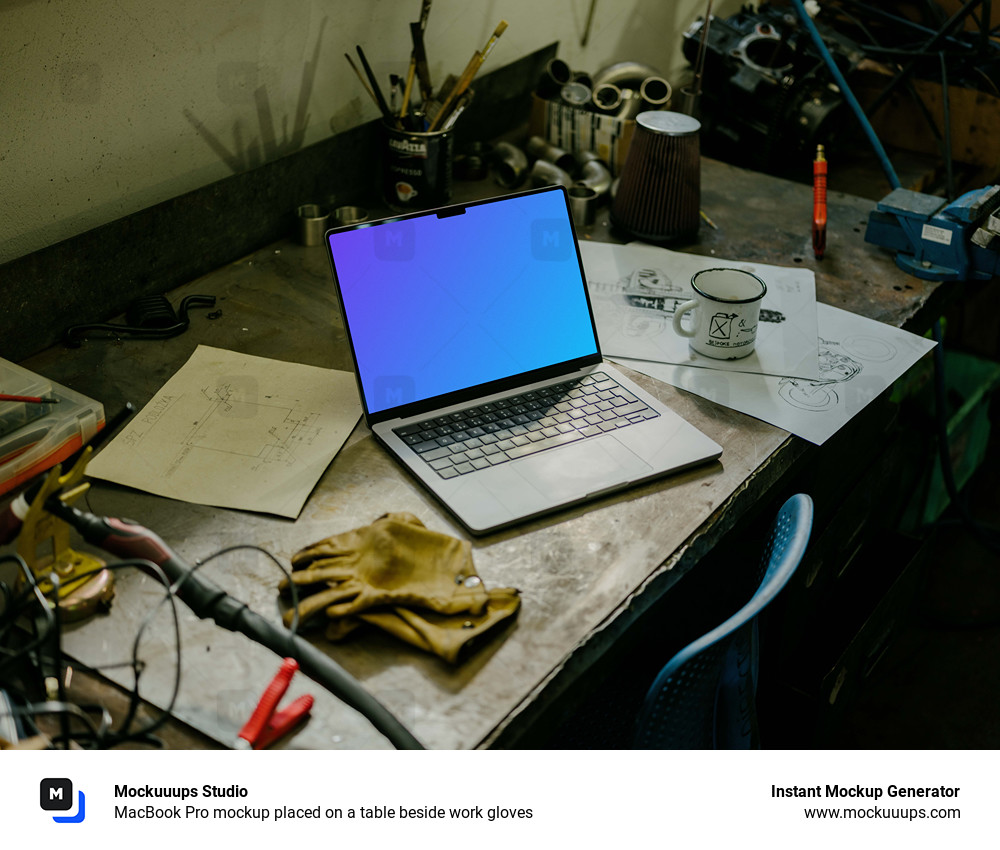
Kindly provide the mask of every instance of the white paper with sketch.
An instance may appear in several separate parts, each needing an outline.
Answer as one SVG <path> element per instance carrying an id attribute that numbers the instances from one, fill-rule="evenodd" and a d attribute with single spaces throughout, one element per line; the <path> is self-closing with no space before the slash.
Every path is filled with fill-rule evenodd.
<path id="1" fill-rule="evenodd" d="M 698 395 L 756 417 L 793 433 L 816 444 L 822 444 L 933 347 L 935 342 L 899 329 L 825 304 L 818 304 L 820 378 L 815 380 L 726 372 L 616 358 L 617 362 Z"/>
<path id="2" fill-rule="evenodd" d="M 815 279 L 812 271 L 687 254 L 637 243 L 621 245 L 583 241 L 579 242 L 603 353 L 606 357 L 625 357 L 725 370 L 819 378 L 818 363 Z M 675 333 L 671 324 L 677 307 L 694 296 L 689 282 L 696 271 L 717 267 L 742 268 L 759 276 L 768 288 L 761 305 L 755 351 L 746 358 L 729 361 L 709 358 L 691 351 L 688 341 Z"/>
<path id="3" fill-rule="evenodd" d="M 297 517 L 310 492 L 361 417 L 361 407 L 352 373 L 268 359 L 201 345 L 154 397 L 88 465 L 88 475 L 187 502 Z"/>

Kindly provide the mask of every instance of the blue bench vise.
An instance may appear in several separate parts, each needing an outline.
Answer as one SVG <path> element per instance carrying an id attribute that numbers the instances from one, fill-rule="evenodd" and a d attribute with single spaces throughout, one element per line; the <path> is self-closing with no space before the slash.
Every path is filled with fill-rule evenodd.
<path id="1" fill-rule="evenodd" d="M 905 271 L 922 279 L 938 281 L 951 280 L 988 280 L 995 276 L 1000 263 L 1000 186 L 989 186 L 983 189 L 970 191 L 951 203 L 939 197 L 900 188 L 895 189 L 878 203 L 875 211 L 870 214 L 864 241 L 896 251 L 896 264 Z"/>

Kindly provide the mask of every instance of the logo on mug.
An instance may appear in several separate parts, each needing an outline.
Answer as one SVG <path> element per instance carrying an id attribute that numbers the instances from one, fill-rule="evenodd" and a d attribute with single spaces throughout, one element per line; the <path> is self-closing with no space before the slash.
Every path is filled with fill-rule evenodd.
<path id="1" fill-rule="evenodd" d="M 734 313 L 729 314 L 720 312 L 715 314 L 711 317 L 710 324 L 709 336 L 714 339 L 721 340 L 729 340 L 732 336 L 732 329 L 733 319 L 737 318 L 738 314 Z"/>

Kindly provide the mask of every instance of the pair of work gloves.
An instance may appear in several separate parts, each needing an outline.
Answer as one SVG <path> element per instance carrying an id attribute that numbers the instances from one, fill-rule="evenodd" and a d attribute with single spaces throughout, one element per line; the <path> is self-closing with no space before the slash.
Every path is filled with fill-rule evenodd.
<path id="1" fill-rule="evenodd" d="M 363 624 L 374 626 L 454 664 L 463 659 L 481 636 L 517 613 L 520 603 L 518 591 L 512 588 L 486 589 L 473 564 L 470 543 L 426 528 L 416 516 L 408 513 L 388 513 L 367 526 L 329 537 L 297 552 L 292 559 L 291 580 L 285 579 L 279 587 L 287 598 L 294 583 L 298 596 L 298 604 L 284 614 L 286 626 L 292 624 L 296 610 L 303 625 L 326 617 L 326 638 L 339 641 Z"/>

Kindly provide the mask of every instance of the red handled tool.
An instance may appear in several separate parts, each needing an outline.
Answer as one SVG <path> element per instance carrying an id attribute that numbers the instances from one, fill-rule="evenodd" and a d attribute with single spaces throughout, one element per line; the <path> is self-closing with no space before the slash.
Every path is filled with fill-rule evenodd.
<path id="1" fill-rule="evenodd" d="M 813 164 L 814 194 L 812 235 L 814 252 L 816 259 L 822 259 L 825 253 L 826 239 L 827 211 L 827 162 L 825 158 L 823 145 L 818 145 L 816 156 Z"/>
<path id="2" fill-rule="evenodd" d="M 309 714 L 314 701 L 312 695 L 302 695 L 281 711 L 275 711 L 299 666 L 295 658 L 285 658 L 281 667 L 267 688 L 252 715 L 240 731 L 235 745 L 237 749 L 263 749 L 287 734 Z"/>
<path id="3" fill-rule="evenodd" d="M 5 402 L 35 403 L 42 404 L 48 404 L 59 403 L 60 399 L 53 396 L 37 396 L 23 395 L 0 393 L 0 401 Z"/>

